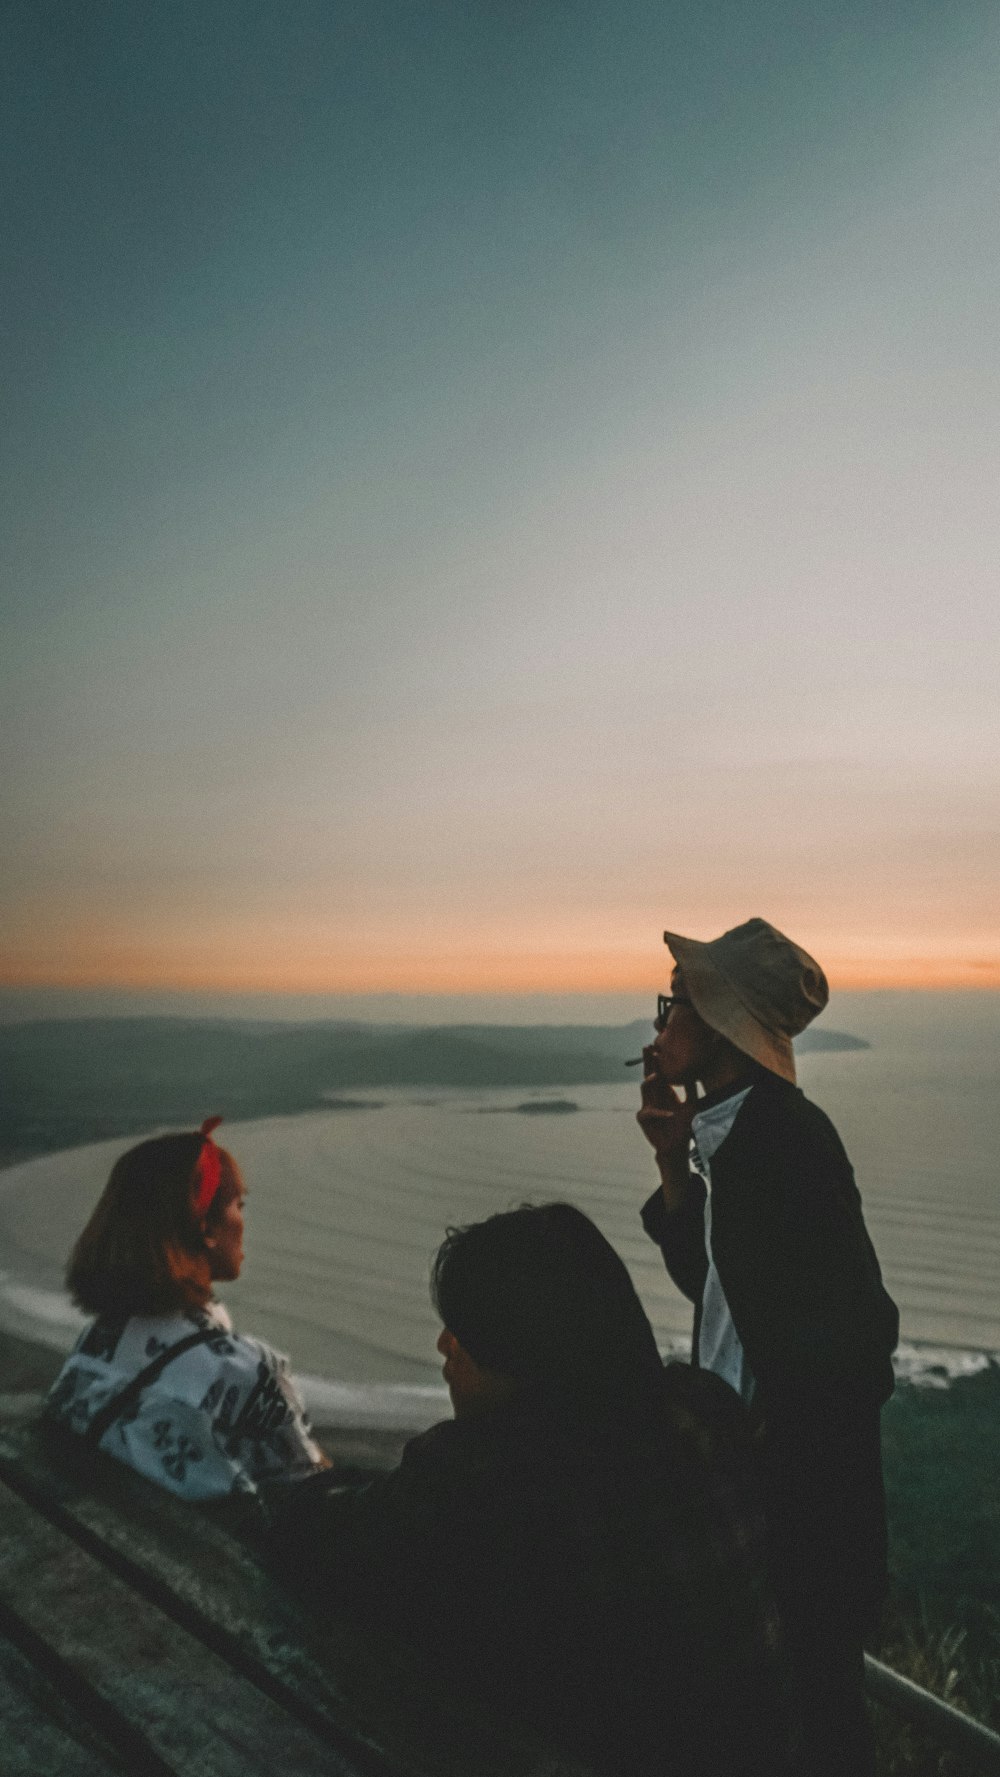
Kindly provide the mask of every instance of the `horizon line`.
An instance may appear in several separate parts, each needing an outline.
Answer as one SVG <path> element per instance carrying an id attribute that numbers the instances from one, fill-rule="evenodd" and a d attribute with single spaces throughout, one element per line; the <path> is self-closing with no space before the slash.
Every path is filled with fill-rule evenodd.
<path id="1" fill-rule="evenodd" d="M 662 981 L 655 977 L 643 982 L 632 980 L 567 983 L 564 979 L 534 984 L 520 983 L 501 986 L 486 980 L 469 983 L 375 983 L 365 986 L 260 980 L 240 981 L 87 978 L 82 980 L 5 978 L 0 974 L 0 993 L 19 997 L 59 995 L 136 997 L 301 1000 L 387 1001 L 440 1000 L 600 999 L 647 998 L 662 990 Z M 1000 963 L 974 963 L 962 967 L 916 970 L 903 967 L 845 970 L 825 969 L 831 992 L 988 992 L 1000 990 Z"/>

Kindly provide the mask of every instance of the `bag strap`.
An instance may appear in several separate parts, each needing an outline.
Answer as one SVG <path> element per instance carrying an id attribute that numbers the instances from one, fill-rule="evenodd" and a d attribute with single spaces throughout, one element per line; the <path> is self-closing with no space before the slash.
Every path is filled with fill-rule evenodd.
<path id="1" fill-rule="evenodd" d="M 136 1403 L 145 1389 L 156 1380 L 167 1366 L 186 1352 L 218 1335 L 221 1330 L 217 1325 L 201 1328 L 186 1336 L 159 1354 L 121 1390 L 110 1398 L 94 1416 L 83 1434 L 85 1441 L 95 1446 L 99 1444 L 108 1428 Z"/>

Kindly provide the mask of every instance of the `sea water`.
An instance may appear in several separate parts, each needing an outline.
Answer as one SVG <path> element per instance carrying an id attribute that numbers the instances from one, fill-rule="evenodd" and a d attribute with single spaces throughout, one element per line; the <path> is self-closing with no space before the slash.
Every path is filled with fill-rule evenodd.
<path id="1" fill-rule="evenodd" d="M 442 1404 L 436 1322 L 427 1291 L 430 1262 L 445 1229 L 523 1202 L 571 1200 L 595 1219 L 628 1264 L 662 1346 L 676 1346 L 690 1330 L 690 1307 L 674 1288 L 638 1220 L 638 1209 L 657 1181 L 650 1153 L 634 1122 L 638 1082 L 625 1071 L 620 1084 L 533 1091 L 392 1090 L 352 1095 L 352 1107 L 230 1125 L 224 1133 L 249 1185 L 245 1274 L 223 1293 L 238 1325 L 292 1353 L 297 1368 L 324 1380 L 338 1417 L 419 1420 L 438 1416 Z M 870 1048 L 805 1054 L 799 1059 L 799 1084 L 833 1117 L 854 1163 L 868 1222 L 889 1289 L 900 1306 L 904 1339 L 960 1350 L 1000 1350 L 1000 995 L 967 993 L 840 995 L 824 1022 L 868 1041 Z M 17 1331 L 69 1344 L 77 1324 L 59 1283 L 66 1252 L 97 1197 L 114 1158 L 132 1142 L 117 1140 L 35 1160 L 0 1173 L 0 1317 Z M 529 1114 L 519 1107 L 572 1100 L 576 1111 Z M 212 1106 L 192 1106 L 192 1122 Z"/>

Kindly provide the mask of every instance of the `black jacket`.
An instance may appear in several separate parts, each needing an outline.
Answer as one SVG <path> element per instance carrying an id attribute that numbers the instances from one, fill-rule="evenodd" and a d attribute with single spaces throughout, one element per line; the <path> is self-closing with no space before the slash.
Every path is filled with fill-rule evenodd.
<path id="1" fill-rule="evenodd" d="M 781 1586 L 797 1609 L 843 1610 L 851 1619 L 869 1617 L 885 1586 L 885 1522 L 878 1411 L 893 1389 L 891 1356 L 898 1338 L 898 1310 L 884 1289 L 848 1158 L 831 1121 L 792 1084 L 762 1071 L 712 1161 L 712 1252 L 726 1299 L 755 1382 L 752 1413 Z M 692 1172 L 683 1204 L 669 1214 L 659 1190 L 643 1208 L 645 1231 L 659 1244 L 671 1277 L 695 1304 L 694 1361 L 707 1268 L 704 1226 L 705 1183 Z"/>
<path id="2" fill-rule="evenodd" d="M 750 1478 L 745 1415 L 735 1397 L 719 1380 L 675 1365 L 664 1371 L 639 1412 L 582 1413 L 556 1398 L 522 1397 L 485 1415 L 443 1423 L 407 1445 L 400 1467 L 366 1487 L 339 1489 L 336 1470 L 286 1489 L 270 1535 L 277 1570 L 324 1608 L 337 1599 L 368 1620 L 427 1646 L 456 1696 L 476 1692 L 615 1777 L 755 1777 L 764 1770 L 782 1777 L 792 1726 L 783 1655 L 766 1574 L 765 1539 Z"/>

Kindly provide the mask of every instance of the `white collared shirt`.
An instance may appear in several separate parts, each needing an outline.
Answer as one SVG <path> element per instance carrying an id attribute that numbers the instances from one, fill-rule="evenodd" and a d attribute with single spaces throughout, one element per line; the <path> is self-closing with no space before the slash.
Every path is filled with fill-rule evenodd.
<path id="1" fill-rule="evenodd" d="M 754 1390 L 754 1380 L 741 1345 L 713 1258 L 711 1240 L 711 1159 L 729 1134 L 738 1113 L 753 1087 L 747 1087 L 693 1116 L 691 1128 L 693 1163 L 707 1185 L 704 1215 L 705 1241 L 708 1269 L 703 1292 L 698 1347 L 698 1360 L 701 1368 L 718 1374 L 749 1406 Z"/>

